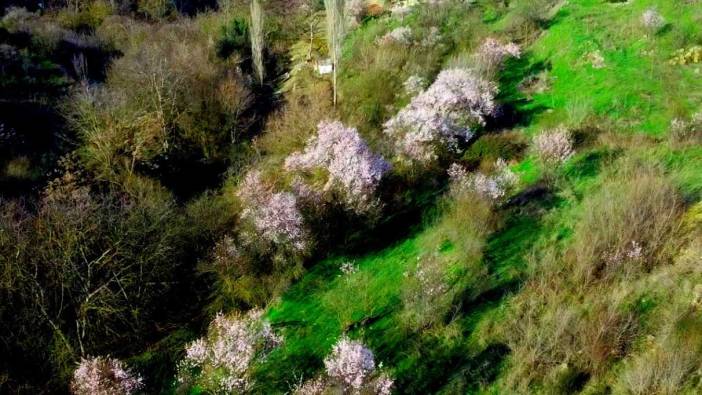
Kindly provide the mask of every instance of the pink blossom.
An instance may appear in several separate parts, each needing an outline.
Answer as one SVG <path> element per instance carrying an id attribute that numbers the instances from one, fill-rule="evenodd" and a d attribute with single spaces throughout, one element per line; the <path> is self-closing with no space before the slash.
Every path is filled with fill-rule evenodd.
<path id="1" fill-rule="evenodd" d="M 401 156 L 418 161 L 427 162 L 437 158 L 437 149 L 456 149 L 458 142 L 468 140 L 474 135 L 473 127 L 484 124 L 486 117 L 495 113 L 496 107 L 494 100 L 498 88 L 492 83 L 482 79 L 470 70 L 462 69 L 448 69 L 441 72 L 433 84 L 425 91 L 413 98 L 410 104 L 398 112 L 399 113 L 384 124 L 384 132 L 396 140 L 396 145 Z"/>
<path id="2" fill-rule="evenodd" d="M 357 389 L 362 388 L 367 379 L 375 369 L 374 353 L 359 342 L 350 340 L 344 336 L 337 343 L 333 348 L 332 352 L 324 361 L 326 371 L 329 376 L 342 382 L 345 386 Z"/>
<path id="3" fill-rule="evenodd" d="M 390 168 L 389 164 L 380 156 L 373 153 L 354 128 L 345 127 L 342 123 L 337 121 L 331 122 L 326 121 L 319 124 L 317 135 L 309 140 L 304 151 L 290 155 L 285 162 L 285 169 L 289 171 L 323 169 L 328 172 L 328 179 L 324 188 L 325 192 L 335 188 L 342 190 L 346 198 L 346 204 L 360 212 L 368 208 L 374 193 L 383 176 Z"/>
<path id="4" fill-rule="evenodd" d="M 269 323 L 262 320 L 262 310 L 254 310 L 243 316 L 226 316 L 220 313 L 215 318 L 210 325 L 207 336 L 191 343 L 187 346 L 185 359 L 180 363 L 178 380 L 183 383 L 193 379 L 192 372 L 194 368 L 200 369 L 200 382 L 209 388 L 228 393 L 235 391 L 243 391 L 250 388 L 251 382 L 248 371 L 249 367 L 256 358 L 262 358 L 270 350 L 282 343 L 282 338 L 273 332 Z"/>
<path id="5" fill-rule="evenodd" d="M 328 383 L 321 377 L 317 377 L 312 379 L 311 379 L 296 387 L 293 391 L 294 394 L 299 395 L 319 395 L 323 394 L 328 387 Z"/>
<path id="6" fill-rule="evenodd" d="M 308 239 L 303 217 L 298 208 L 296 196 L 288 192 L 275 192 L 262 182 L 259 171 L 251 171 L 246 176 L 239 191 L 239 196 L 247 206 L 242 212 L 242 218 L 251 220 L 256 228 L 260 232 L 262 237 L 276 244 L 288 244 L 297 250 L 304 250 L 307 246 Z"/>
<path id="7" fill-rule="evenodd" d="M 80 363 L 73 374 L 73 379 L 71 383 L 71 392 L 77 395 L 125 395 L 134 393 L 143 387 L 142 378 L 129 371 L 120 360 L 107 357 L 82 358 Z"/>
<path id="8" fill-rule="evenodd" d="M 390 376 L 385 373 L 380 374 L 374 381 L 373 385 L 374 389 L 374 393 L 378 395 L 389 395 L 392 393 L 392 389 L 394 385 L 394 380 Z"/>

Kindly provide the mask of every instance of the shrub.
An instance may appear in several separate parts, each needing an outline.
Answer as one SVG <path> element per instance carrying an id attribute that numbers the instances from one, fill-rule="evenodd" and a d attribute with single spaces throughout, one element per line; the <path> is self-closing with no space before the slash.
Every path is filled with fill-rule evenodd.
<path id="1" fill-rule="evenodd" d="M 324 361 L 326 375 L 311 379 L 294 389 L 294 393 L 301 395 L 319 395 L 330 392 L 374 394 L 379 395 L 390 395 L 394 383 L 391 377 L 377 369 L 373 352 L 358 341 L 349 340 L 344 334 L 333 347 L 331 352 Z"/>
<path id="2" fill-rule="evenodd" d="M 238 194 L 245 204 L 245 208 L 242 212 L 242 218 L 252 221 L 262 237 L 275 244 L 288 245 L 299 251 L 305 250 L 308 246 L 308 237 L 304 225 L 304 220 L 297 207 L 296 196 L 288 192 L 273 192 L 271 188 L 263 183 L 260 173 L 256 171 L 251 171 L 245 177 Z"/>
<path id="3" fill-rule="evenodd" d="M 654 278 L 656 283 L 662 276 L 648 273 L 657 268 L 665 268 L 672 259 L 671 252 L 678 250 L 679 241 L 675 237 L 680 219 L 680 196 L 660 171 L 626 157 L 616 164 L 617 170 L 605 175 L 604 180 L 583 202 L 578 211 L 579 216 L 564 251 L 556 244 L 549 243 L 529 254 L 533 272 L 532 279 L 510 304 L 507 323 L 503 329 L 504 339 L 512 350 L 511 369 L 505 381 L 508 391 L 530 392 L 538 386 L 549 392 L 573 391 L 568 381 L 574 377 L 602 379 L 615 363 L 629 354 L 638 335 L 646 328 L 641 319 L 646 311 L 643 296 L 650 297 L 635 283 L 640 280 L 644 285 Z"/>
<path id="4" fill-rule="evenodd" d="M 213 46 L 193 23 L 181 22 L 161 27 L 135 27 L 130 46 L 124 49 L 125 55 L 114 62 L 109 71 L 106 85 L 79 91 L 67 111 L 70 124 L 79 134 L 84 144 L 81 152 L 86 163 L 99 177 L 112 180 L 120 174 L 138 172 L 162 176 L 203 163 L 209 164 L 224 161 L 231 143 L 238 141 L 238 133 L 245 123 L 243 115 L 251 103 L 252 96 L 242 76 L 231 72 L 226 65 L 215 61 Z"/>
<path id="5" fill-rule="evenodd" d="M 554 16 L 553 8 L 558 4 L 558 0 L 519 0 L 509 6 L 514 8 L 507 19 L 507 30 L 511 36 L 528 40 L 534 38 L 545 24 Z"/>
<path id="6" fill-rule="evenodd" d="M 156 187 L 143 194 L 135 190 L 139 186 L 131 186 L 133 194 L 110 190 L 107 186 L 101 193 L 92 192 L 85 184 L 86 176 L 73 168 L 49 185 L 36 204 L 0 204 L 0 270 L 4 275 L 0 285 L 3 295 L 3 305 L 10 302 L 12 309 L 0 308 L 0 320 L 6 324 L 7 331 L 2 333 L 12 339 L 13 346 L 1 345 L 0 352 L 8 358 L 23 366 L 34 366 L 31 372 L 13 371 L 16 380 L 25 379 L 35 385 L 48 384 L 51 388 L 64 389 L 75 367 L 73 363 L 81 355 L 106 354 L 115 349 L 126 355 L 136 352 L 161 333 L 156 328 L 189 320 L 192 310 L 182 308 L 186 298 L 195 310 L 197 305 L 193 282 L 183 282 L 178 280 L 192 275 L 196 257 L 193 246 L 208 242 L 206 238 L 191 232 L 191 228 L 199 228 L 196 220 L 186 224 L 184 218 L 168 193 Z"/>
<path id="7" fill-rule="evenodd" d="M 702 136 L 702 112 L 698 112 L 692 116 L 690 120 L 676 118 L 671 121 L 670 128 L 670 136 L 673 141 L 678 143 L 687 142 L 698 142 Z"/>
<path id="8" fill-rule="evenodd" d="M 287 171 L 300 170 L 312 170 L 320 168 L 328 172 L 328 179 L 322 190 L 327 191 L 333 188 L 340 188 L 346 199 L 346 204 L 354 210 L 361 213 L 366 211 L 372 206 L 374 193 L 384 174 L 390 169 L 390 165 L 379 156 L 373 153 L 354 128 L 345 127 L 341 122 L 326 122 L 319 123 L 317 135 L 310 139 L 303 153 L 295 153 L 289 156 L 284 163 Z"/>
<path id="9" fill-rule="evenodd" d="M 666 24 L 665 20 L 661 14 L 657 10 L 653 8 L 649 8 L 642 14 L 641 19 L 641 23 L 644 28 L 653 33 L 657 32 Z"/>
<path id="10" fill-rule="evenodd" d="M 449 293 L 456 278 L 451 278 L 446 262 L 436 253 L 430 253 L 417 258 L 416 268 L 405 275 L 407 279 L 403 287 L 402 300 L 405 308 L 403 321 L 410 329 L 421 329 L 433 325 L 441 323 L 454 302 L 454 293 Z"/>
<path id="11" fill-rule="evenodd" d="M 502 132 L 495 134 L 491 133 L 482 135 L 466 149 L 462 157 L 462 161 L 466 163 L 469 167 L 482 167 L 491 166 L 502 157 L 508 160 L 520 159 L 528 147 L 526 140 L 523 133 L 513 132 Z"/>
<path id="12" fill-rule="evenodd" d="M 412 38 L 413 36 L 412 29 L 408 27 L 397 27 L 378 39 L 378 43 L 381 45 L 397 44 L 400 45 L 408 45 L 412 43 Z"/>
<path id="13" fill-rule="evenodd" d="M 253 384 L 249 370 L 253 363 L 263 358 L 274 348 L 281 344 L 282 338 L 273 332 L 268 322 L 262 320 L 262 310 L 253 310 L 244 315 L 235 314 L 231 316 L 218 314 L 212 322 L 205 337 L 196 340 L 187 346 L 185 357 L 178 366 L 178 382 L 182 385 L 199 385 L 213 392 L 222 393 L 244 392 L 249 390 Z"/>
<path id="14" fill-rule="evenodd" d="M 465 142 L 473 136 L 475 127 L 484 124 L 487 117 L 493 115 L 496 109 L 494 98 L 498 88 L 493 84 L 482 79 L 469 70 L 461 69 L 448 69 L 441 72 L 435 81 L 428 89 L 412 99 L 411 103 L 384 124 L 384 132 L 395 140 L 398 154 L 413 161 L 430 162 L 437 159 L 440 151 L 457 150 L 461 142 Z"/>
<path id="15" fill-rule="evenodd" d="M 657 171 L 649 168 L 631 169 L 637 164 L 625 164 L 624 170 L 604 184 L 599 192 L 586 199 L 583 203 L 583 215 L 575 228 L 576 238 L 571 249 L 576 271 L 585 280 L 616 275 L 635 275 L 641 271 L 670 259 L 666 247 L 670 237 L 677 227 L 681 206 L 681 200 L 675 188 Z"/>
<path id="16" fill-rule="evenodd" d="M 554 393 L 569 393 L 574 391 L 573 377 L 584 379 L 605 373 L 614 362 L 624 357 L 634 341 L 638 328 L 636 316 L 625 308 L 627 294 L 603 287 L 591 289 L 585 295 L 566 288 L 553 277 L 531 281 L 510 304 L 507 324 L 503 329 L 506 342 L 512 351 L 510 362 L 511 368 L 505 378 L 505 392 L 531 393 L 537 388 Z"/>
<path id="17" fill-rule="evenodd" d="M 699 318 L 702 296 L 700 272 L 697 268 L 697 257 L 702 250 L 699 238 L 699 228 L 689 227 L 688 232 L 689 243 L 677 257 L 673 265 L 659 267 L 651 272 L 650 278 L 639 283 L 636 288 L 655 304 L 647 316 L 647 333 L 643 333 L 637 346 L 623 362 L 621 372 L 617 376 L 613 386 L 615 392 L 638 394 L 673 394 L 700 391 L 700 373 L 699 368 L 702 364 L 702 350 L 700 346 L 700 336 L 702 332 L 702 322 Z"/>
<path id="18" fill-rule="evenodd" d="M 506 59 L 511 58 L 520 58 L 521 54 L 521 50 L 519 46 L 513 43 L 504 44 L 494 38 L 487 38 L 480 46 L 475 56 L 478 69 L 487 76 L 493 76 L 503 65 Z"/>
<path id="19" fill-rule="evenodd" d="M 5 10 L 4 15 L 1 20 L 2 26 L 12 32 L 15 31 L 30 31 L 30 23 L 34 22 L 38 17 L 37 13 L 29 12 L 25 7 L 10 7 Z"/>
<path id="20" fill-rule="evenodd" d="M 487 279 L 487 269 L 482 260 L 483 252 L 487 236 L 496 229 L 498 216 L 493 211 L 493 202 L 491 198 L 478 194 L 471 184 L 467 187 L 461 183 L 472 184 L 471 177 L 465 170 L 453 166 L 452 173 L 455 178 L 448 192 L 441 202 L 441 214 L 434 227 L 435 231 L 421 241 L 425 251 L 430 251 L 418 257 L 415 267 L 408 271 L 402 289 L 402 299 L 403 303 L 402 322 L 411 330 L 419 330 L 442 324 L 450 313 L 462 302 L 471 300 L 479 295 L 489 283 Z"/>
<path id="21" fill-rule="evenodd" d="M 452 164 L 448 171 L 451 181 L 451 192 L 455 195 L 459 195 L 471 191 L 485 199 L 492 201 L 499 201 L 504 198 L 507 194 L 515 185 L 517 181 L 517 177 L 509 168 L 506 162 L 499 158 L 495 165 L 495 174 L 491 175 L 486 175 L 482 173 L 468 174 L 464 168 L 456 164 Z"/>
<path id="22" fill-rule="evenodd" d="M 534 137 L 532 143 L 532 149 L 537 156 L 544 164 L 553 165 L 563 162 L 570 158 L 574 153 L 572 138 L 569 131 L 565 127 L 560 127 L 555 129 L 543 132 Z"/>
<path id="23" fill-rule="evenodd" d="M 163 18 L 167 16 L 171 13 L 175 11 L 174 2 L 166 0 L 137 0 L 137 8 L 139 12 L 150 18 L 154 19 L 158 19 Z"/>
<path id="24" fill-rule="evenodd" d="M 127 395 L 132 394 L 140 390 L 143 386 L 141 377 L 135 375 L 119 360 L 107 357 L 82 358 L 80 363 L 74 372 L 71 387 L 72 393 L 78 395 Z"/>

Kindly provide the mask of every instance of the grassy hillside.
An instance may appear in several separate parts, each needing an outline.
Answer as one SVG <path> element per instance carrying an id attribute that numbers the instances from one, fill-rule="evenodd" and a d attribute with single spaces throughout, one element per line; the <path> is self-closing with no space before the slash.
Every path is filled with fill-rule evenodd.
<path id="1" fill-rule="evenodd" d="M 221 1 L 89 0 L 28 10 L 0 7 L 0 307 L 0 393 L 329 394 L 673 394 L 702 392 L 702 99 L 702 2 L 698 0 L 452 0 L 427 2 L 379 0 Z"/>
<path id="2" fill-rule="evenodd" d="M 263 392 L 285 391 L 285 386 L 322 368 L 322 359 L 343 332 L 365 340 L 383 363 L 392 367 L 400 393 L 505 393 L 503 386 L 515 364 L 526 363 L 511 355 L 499 332 L 526 282 L 538 281 L 538 262 L 531 258 L 550 249 L 567 250 L 584 210 L 593 209 L 582 202 L 597 194 L 607 176 L 627 158 L 635 158 L 643 166 L 655 166 L 672 181 L 689 205 L 699 200 L 702 177 L 696 169 L 702 164 L 702 150 L 695 142 L 676 144 L 670 134 L 670 120 L 699 110 L 702 87 L 699 65 L 682 66 L 669 64 L 676 51 L 700 39 L 699 23 L 702 17 L 698 6 L 662 1 L 638 1 L 631 4 L 573 0 L 563 3 L 537 39 L 525 51 L 526 56 L 506 69 L 501 78 L 504 100 L 513 104 L 523 118 L 515 130 L 528 136 L 541 129 L 563 124 L 579 127 L 581 142 L 576 155 L 544 185 L 542 171 L 530 155 L 514 163 L 513 167 L 522 177 L 523 185 L 508 202 L 497 209 L 501 224 L 485 239 L 479 264 L 487 274 L 482 282 L 464 290 L 452 311 L 438 327 L 409 330 L 402 312 L 402 295 L 407 285 L 407 273 L 414 270 L 422 256 L 436 251 L 450 257 L 453 250 L 440 229 L 450 211 L 431 216 L 409 238 L 384 249 L 363 256 L 341 256 L 321 261 L 270 308 L 266 316 L 285 334 L 286 344 L 271 354 L 257 372 Z M 652 312 L 639 316 L 641 329 L 632 338 L 627 355 L 645 352 L 638 343 L 663 322 L 655 322 L 668 307 L 663 298 L 646 302 Z M 654 5 L 669 22 L 660 32 L 650 33 L 641 28 L 640 15 Z M 607 372 L 573 372 L 573 385 L 581 388 L 592 381 L 607 387 L 614 374 Z M 656 271 L 640 273 L 641 295 L 658 292 L 657 285 L 644 279 L 662 275 Z M 489 22 L 488 29 L 499 31 L 509 23 L 510 14 Z M 339 270 L 343 262 L 354 262 L 358 271 L 346 275 Z M 611 361 L 612 366 L 621 366 L 624 354 Z M 550 383 L 542 388 L 547 392 L 554 384 Z M 576 388 L 560 388 L 567 393 Z"/>

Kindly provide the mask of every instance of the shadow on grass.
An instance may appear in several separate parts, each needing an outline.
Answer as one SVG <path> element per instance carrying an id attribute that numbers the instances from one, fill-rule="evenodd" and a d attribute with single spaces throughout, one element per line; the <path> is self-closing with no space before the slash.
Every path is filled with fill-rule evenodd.
<path id="1" fill-rule="evenodd" d="M 537 115 L 547 110 L 547 107 L 533 103 L 523 92 L 523 86 L 526 81 L 531 78 L 535 78 L 539 73 L 548 69 L 548 65 L 543 62 L 532 62 L 528 55 L 521 58 L 508 61 L 506 67 L 500 72 L 498 84 L 501 90 L 496 100 L 503 105 L 500 114 L 494 118 L 489 120 L 486 126 L 486 130 L 490 131 L 508 129 L 518 126 L 525 126 L 531 123 Z"/>

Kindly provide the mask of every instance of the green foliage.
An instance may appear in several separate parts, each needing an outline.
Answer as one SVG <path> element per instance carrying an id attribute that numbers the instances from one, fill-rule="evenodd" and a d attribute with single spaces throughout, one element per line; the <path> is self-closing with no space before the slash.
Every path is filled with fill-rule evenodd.
<path id="1" fill-rule="evenodd" d="M 493 163 L 499 159 L 509 160 L 519 158 L 524 152 L 527 146 L 521 135 L 513 133 L 505 134 L 487 134 L 480 137 L 463 153 L 462 160 L 473 166 L 479 165 L 481 162 L 486 163 Z"/>
<path id="2" fill-rule="evenodd" d="M 162 27 L 147 28 L 148 40 L 139 34 L 134 37 L 137 41 L 124 49 L 125 55 L 112 63 L 105 86 L 78 91 L 67 112 L 68 118 L 81 137 L 83 159 L 91 170 L 103 180 L 117 180 L 125 174 L 141 173 L 166 177 L 175 170 L 185 172 L 199 161 L 215 165 L 227 159 L 229 144 L 236 142 L 248 122 L 243 118 L 253 98 L 243 76 L 229 72 L 227 63 L 221 63 L 215 59 L 212 46 L 193 23 L 183 22 Z"/>
<path id="3" fill-rule="evenodd" d="M 237 18 L 238 19 L 234 19 L 223 27 L 223 32 L 217 44 L 217 52 L 220 57 L 226 58 L 236 52 L 242 56 L 250 53 L 249 36 L 249 26 L 246 20 Z"/>

